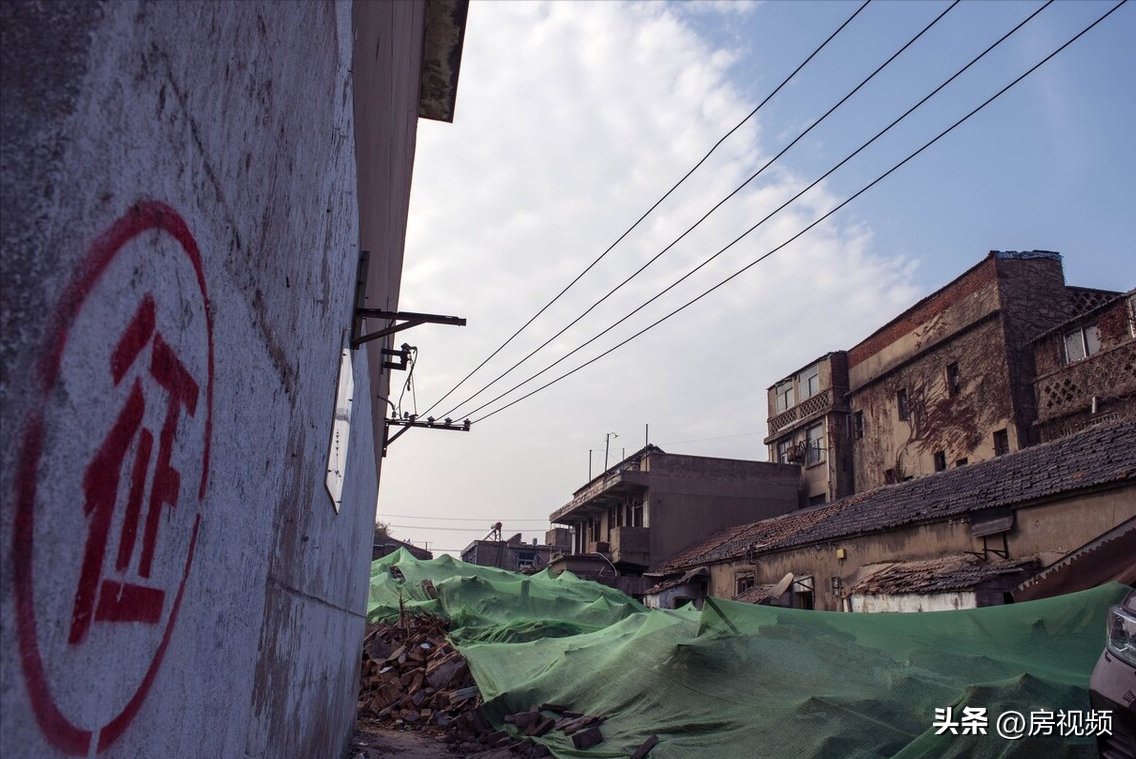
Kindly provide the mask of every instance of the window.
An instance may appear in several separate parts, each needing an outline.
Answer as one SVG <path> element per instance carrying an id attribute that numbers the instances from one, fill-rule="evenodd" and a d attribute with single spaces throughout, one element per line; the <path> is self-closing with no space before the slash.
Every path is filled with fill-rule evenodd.
<path id="1" fill-rule="evenodd" d="M 633 499 L 630 505 L 629 526 L 638 527 L 643 527 L 643 505 L 641 499 Z"/>
<path id="2" fill-rule="evenodd" d="M 968 458 L 959 458 L 955 463 L 955 467 L 962 467 L 968 464 Z"/>
<path id="3" fill-rule="evenodd" d="M 1007 429 L 1003 429 L 993 432 L 993 443 L 995 456 L 1001 456 L 1009 452 L 1010 448 L 1009 446 L 1008 433 Z"/>
<path id="4" fill-rule="evenodd" d="M 899 480 L 896 469 L 887 469 L 884 473 L 884 478 L 885 484 L 896 484 Z"/>
<path id="5" fill-rule="evenodd" d="M 909 409 L 906 389 L 900 389 L 896 394 L 898 413 L 899 420 L 907 420 L 910 415 L 910 409 Z"/>
<path id="6" fill-rule="evenodd" d="M 775 388 L 775 407 L 777 412 L 782 412 L 794 405 L 793 398 L 793 384 L 792 380 L 788 380 L 779 384 Z"/>
<path id="7" fill-rule="evenodd" d="M 794 463 L 790 461 L 790 456 L 792 448 L 792 443 L 790 437 L 777 442 L 777 462 L 782 463 Z"/>
<path id="8" fill-rule="evenodd" d="M 934 471 L 939 472 L 944 471 L 947 467 L 947 463 L 944 451 L 939 451 L 934 453 Z"/>
<path id="9" fill-rule="evenodd" d="M 798 376 L 798 381 L 800 385 L 800 389 L 801 399 L 803 400 L 811 397 L 819 392 L 819 364 L 810 367 L 802 371 Z"/>
<path id="10" fill-rule="evenodd" d="M 961 389 L 961 378 L 959 370 L 958 362 L 949 364 L 946 368 L 946 380 L 948 396 L 953 397 L 959 393 Z"/>
<path id="11" fill-rule="evenodd" d="M 810 466 L 824 461 L 824 450 L 822 446 L 823 440 L 823 424 L 818 424 L 808 428 L 806 432 L 808 448 L 807 446 L 806 463 Z"/>
<path id="12" fill-rule="evenodd" d="M 1078 361 L 1098 353 L 1101 349 L 1099 330 L 1096 325 L 1087 325 L 1066 333 L 1064 337 L 1067 364 Z"/>
<path id="13" fill-rule="evenodd" d="M 755 586 L 755 579 L 753 574 L 747 574 L 745 575 L 738 575 L 735 579 L 735 596 L 739 595 Z"/>
<path id="14" fill-rule="evenodd" d="M 864 436 L 864 420 L 862 411 L 856 411 L 852 417 L 852 435 L 854 439 L 862 439 Z"/>
<path id="15" fill-rule="evenodd" d="M 808 505 L 811 506 L 822 505 L 827 502 L 826 494 L 821 494 L 815 495 L 808 498 Z"/>

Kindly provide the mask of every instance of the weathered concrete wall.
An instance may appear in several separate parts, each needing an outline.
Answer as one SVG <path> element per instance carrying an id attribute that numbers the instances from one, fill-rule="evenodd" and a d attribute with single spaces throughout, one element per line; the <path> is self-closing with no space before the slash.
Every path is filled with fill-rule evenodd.
<path id="1" fill-rule="evenodd" d="M 2 4 L 2 310 L 0 314 L 1 400 L 5 444 L 0 452 L 0 510 L 1 752 L 4 756 L 338 757 L 351 730 L 377 483 L 368 355 L 354 354 L 355 399 L 342 506 L 337 515 L 324 486 L 342 337 L 350 322 L 361 213 L 356 171 L 352 7 L 347 2 L 9 3 Z M 396 108 L 374 137 L 405 162 L 412 153 L 418 86 L 414 55 L 391 56 L 392 40 L 421 40 L 420 8 L 371 31 L 370 53 L 386 64 L 378 87 Z M 368 211 L 392 219 L 405 212 L 409 170 L 384 178 L 388 196 Z M 373 234 L 401 262 L 401 223 L 395 220 Z M 382 260 L 391 304 L 396 304 L 398 267 Z"/>
<path id="2" fill-rule="evenodd" d="M 868 613 L 904 613 L 942 611 L 977 608 L 977 599 L 975 593 L 970 591 L 939 593 L 891 595 L 854 595 L 849 598 L 850 611 Z"/>
<path id="3" fill-rule="evenodd" d="M 933 473 L 935 452 L 942 452 L 949 468 L 964 458 L 970 463 L 994 457 L 993 431 L 1006 429 L 1011 451 L 1021 447 L 1012 419 L 1010 374 L 1005 351 L 997 348 L 1006 344 L 1001 320 L 993 316 L 944 340 L 918 357 L 857 392 L 852 399 L 853 410 L 863 414 L 864 437 L 853 443 L 854 475 L 857 492 L 887 484 L 886 470 L 893 470 L 899 479 Z M 959 368 L 959 390 L 953 393 L 948 389 L 946 367 L 953 364 Z M 901 389 L 907 394 L 908 418 L 899 418 L 896 396 Z"/>
<path id="4" fill-rule="evenodd" d="M 752 573 L 757 584 L 776 584 L 788 571 L 797 576 L 810 575 L 814 577 L 816 610 L 841 610 L 842 600 L 832 592 L 831 577 L 840 577 L 844 588 L 850 587 L 857 581 L 861 567 L 877 563 L 928 559 L 971 551 L 982 552 L 983 540 L 971 536 L 969 523 L 965 518 L 906 527 L 882 533 L 864 535 L 762 555 L 754 563 L 740 559 L 710 566 L 709 594 L 726 599 L 734 596 L 737 577 Z M 1136 515 L 1136 490 L 1130 485 L 1124 488 L 1070 497 L 1063 500 L 1015 509 L 1015 524 L 1008 535 L 1011 559 L 1037 557 L 1046 565 Z M 991 547 L 1001 548 L 999 536 L 989 538 Z M 845 548 L 845 559 L 839 559 L 836 552 Z"/>

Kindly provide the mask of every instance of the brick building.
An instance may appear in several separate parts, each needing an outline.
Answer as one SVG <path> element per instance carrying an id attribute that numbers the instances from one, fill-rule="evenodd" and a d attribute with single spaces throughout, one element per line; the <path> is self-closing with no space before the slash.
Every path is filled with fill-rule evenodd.
<path id="1" fill-rule="evenodd" d="M 1055 439 L 1092 425 L 1111 423 L 1136 418 L 1136 290 L 1123 295 L 1089 300 L 1086 311 L 1035 339 L 1032 344 L 1036 370 L 1035 391 L 1038 407 L 1037 429 L 1042 441 Z"/>
<path id="2" fill-rule="evenodd" d="M 1105 399 L 1116 419 L 1128 418 L 1134 381 L 1131 299 L 1125 300 L 1121 293 L 1066 286 L 1059 254 L 1046 251 L 1014 252 L 992 251 L 977 265 L 905 311 L 846 352 L 832 352 L 769 388 L 769 459 L 801 465 L 803 501 L 813 505 L 884 485 L 998 456 L 1057 435 L 1057 384 L 1073 382 L 1080 409 L 1097 397 L 1097 420 Z M 1081 328 L 1081 351 L 1095 364 L 1066 369 L 1070 361 L 1052 351 Z M 1108 343 L 1095 337 L 1102 319 Z M 1038 394 L 1050 405 L 1039 412 Z M 1043 370 L 1049 384 L 1038 385 Z"/>

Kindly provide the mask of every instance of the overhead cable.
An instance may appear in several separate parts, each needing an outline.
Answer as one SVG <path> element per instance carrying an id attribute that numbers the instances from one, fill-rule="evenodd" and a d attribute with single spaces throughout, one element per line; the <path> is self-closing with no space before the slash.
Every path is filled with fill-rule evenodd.
<path id="1" fill-rule="evenodd" d="M 624 286 L 650 266 L 685 238 L 721 207 L 740 192 L 861 89 L 933 27 L 949 12 L 958 5 L 961 0 L 955 0 L 845 95 L 749 177 L 719 201 L 679 236 L 605 294 L 569 323 L 472 395 L 447 412 L 442 416 L 453 416 L 455 411 L 472 400 L 513 371 L 580 321 Z"/>
<path id="2" fill-rule="evenodd" d="M 486 358 L 426 410 L 423 415 L 428 414 L 496 356 L 561 297 L 633 231 L 681 185 L 731 136 L 747 122 L 858 15 L 872 0 L 865 0 L 850 17 L 846 20 L 832 33 L 744 118 L 715 143 L 711 149 L 677 182 L 645 212 L 621 235 L 547 303 L 541 308 Z M 476 397 L 484 388 L 470 397 Z M 471 399 L 466 399 L 459 406 Z"/>
<path id="3" fill-rule="evenodd" d="M 473 410 L 468 416 L 478 412 L 535 379 L 600 338 L 658 299 L 706 266 L 785 208 L 797 200 L 876 141 L 1022 27 L 1055 0 L 1047 1 L 969 62 L 854 151 L 725 246 L 678 279 L 605 329 L 543 369 Z"/>
<path id="4" fill-rule="evenodd" d="M 572 375 L 625 345 L 699 301 L 794 241 L 834 214 L 937 142 L 983 109 L 1100 23 L 1129 0 L 1121 0 L 1118 3 L 1055 50 L 926 143 L 849 197 L 782 243 L 689 301 L 612 347 L 566 373 L 493 411 L 475 420 L 474 423 L 483 421 Z M 733 241 L 727 248 L 733 245 L 755 229 L 755 225 Z"/>

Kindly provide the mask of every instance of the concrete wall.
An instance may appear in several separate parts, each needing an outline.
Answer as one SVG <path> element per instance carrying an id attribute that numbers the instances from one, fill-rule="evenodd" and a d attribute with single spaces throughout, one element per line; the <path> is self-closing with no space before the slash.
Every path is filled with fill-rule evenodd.
<path id="1" fill-rule="evenodd" d="M 891 595 L 853 595 L 848 600 L 851 612 L 874 613 L 901 613 L 945 611 L 977 608 L 977 599 L 975 593 L 970 591 L 959 591 L 938 593 Z"/>
<path id="2" fill-rule="evenodd" d="M 969 523 L 965 518 L 946 521 L 906 527 L 886 532 L 858 536 L 761 555 L 754 563 L 740 559 L 710 566 L 709 594 L 720 598 L 733 598 L 737 576 L 752 573 L 757 584 L 776 584 L 789 571 L 796 576 L 813 575 L 816 610 L 841 610 L 841 599 L 832 592 L 831 577 L 840 576 L 844 588 L 851 587 L 859 578 L 860 569 L 870 564 L 927 559 L 983 549 L 982 539 L 971 537 Z M 1009 534 L 1010 558 L 1017 559 L 1037 557 L 1045 566 L 1119 524 L 1136 515 L 1136 487 L 1129 486 L 1098 493 L 1077 495 L 1058 501 L 1016 509 L 1015 522 Z M 991 548 L 1001 548 L 1000 535 L 988 538 Z M 839 548 L 845 549 L 845 560 L 836 556 Z"/>
<path id="3" fill-rule="evenodd" d="M 941 452 L 948 468 L 965 459 L 969 464 L 995 455 L 993 433 L 1005 429 L 1011 451 L 1039 442 L 1033 425 L 1038 410 L 1033 394 L 1034 358 L 1030 340 L 1067 317 L 1069 307 L 1060 257 L 1053 253 L 993 253 L 972 269 L 928 297 L 848 352 L 852 413 L 863 412 L 865 436 L 853 445 L 855 491 L 860 492 L 894 481 L 885 474 L 890 470 L 898 480 L 935 472 L 935 454 Z M 947 386 L 947 366 L 958 366 L 960 381 L 957 392 Z M 910 416 L 900 419 L 897 395 L 905 391 Z"/>
<path id="4" fill-rule="evenodd" d="M 395 305 L 401 248 L 415 120 L 422 9 L 415 3 L 377 9 L 369 27 L 354 29 L 350 3 L 201 2 L 5 3 L 1 6 L 2 282 L 0 406 L 6 443 L 0 451 L 0 631 L 0 745 L 3 756 L 337 757 L 352 728 L 377 479 L 369 384 L 377 382 L 364 350 L 352 355 L 355 394 L 341 510 L 337 514 L 324 485 L 342 337 L 350 322 L 361 215 L 376 214 L 368 244 L 379 250 L 386 286 L 373 292 Z M 388 115 L 365 126 L 388 157 L 365 165 L 373 185 L 357 182 L 352 69 L 355 33 L 380 75 L 368 83 Z"/>

